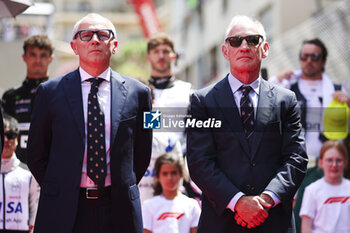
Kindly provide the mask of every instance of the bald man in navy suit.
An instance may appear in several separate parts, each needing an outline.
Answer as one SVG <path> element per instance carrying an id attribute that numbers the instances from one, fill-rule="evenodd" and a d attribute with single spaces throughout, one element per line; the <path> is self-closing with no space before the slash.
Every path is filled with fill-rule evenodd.
<path id="1" fill-rule="evenodd" d="M 151 152 L 152 134 L 151 130 L 143 130 L 143 111 L 151 110 L 151 100 L 148 87 L 133 79 L 114 72 L 109 66 L 111 54 L 116 53 L 117 44 L 115 28 L 109 20 L 97 14 L 89 14 L 77 22 L 73 30 L 71 46 L 75 54 L 79 56 L 79 68 L 72 72 L 41 84 L 38 89 L 29 135 L 28 148 L 28 166 L 41 187 L 41 192 L 34 233 L 142 233 L 143 229 L 139 193 L 137 185 L 144 174 L 149 163 Z M 90 156 L 89 151 L 94 148 L 89 142 L 89 137 L 95 137 L 94 131 L 89 131 L 91 122 L 89 117 L 95 110 L 89 111 L 92 104 L 95 108 L 100 108 L 94 119 L 103 119 L 95 126 L 95 131 L 102 130 L 95 136 L 103 139 L 95 139 L 95 144 L 99 143 L 96 152 L 96 157 Z M 96 159 L 96 169 L 89 166 L 89 161 Z"/>

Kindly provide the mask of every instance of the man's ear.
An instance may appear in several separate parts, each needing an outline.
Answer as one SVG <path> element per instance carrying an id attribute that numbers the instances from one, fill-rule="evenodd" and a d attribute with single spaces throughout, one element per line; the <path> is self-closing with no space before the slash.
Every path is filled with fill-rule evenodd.
<path id="1" fill-rule="evenodd" d="M 70 44 L 72 49 L 77 56 L 78 54 L 78 52 L 76 46 L 76 42 L 75 41 L 71 41 Z"/>
<path id="2" fill-rule="evenodd" d="M 175 52 L 171 52 L 170 57 L 172 61 L 176 60 L 177 58 L 177 54 Z"/>
<path id="3" fill-rule="evenodd" d="M 49 63 L 51 63 L 54 58 L 54 54 L 52 54 L 49 59 Z"/>
<path id="4" fill-rule="evenodd" d="M 114 41 L 114 46 L 112 50 L 112 54 L 115 54 L 117 49 L 118 43 L 118 41 Z"/>
<path id="5" fill-rule="evenodd" d="M 263 54 L 262 52 L 262 58 L 266 58 L 268 55 L 269 46 L 268 42 L 265 42 L 263 45 L 262 50 Z"/>
<path id="6" fill-rule="evenodd" d="M 228 53 L 228 47 L 224 44 L 223 43 L 221 49 L 222 47 L 222 53 L 225 58 L 225 59 L 229 60 Z"/>

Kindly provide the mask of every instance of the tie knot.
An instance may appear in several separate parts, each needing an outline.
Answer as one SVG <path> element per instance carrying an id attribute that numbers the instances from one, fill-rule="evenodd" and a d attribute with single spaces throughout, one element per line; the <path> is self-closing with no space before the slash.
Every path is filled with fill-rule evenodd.
<path id="1" fill-rule="evenodd" d="M 92 77 L 94 78 L 90 78 L 86 80 L 88 81 L 94 85 L 98 85 L 98 86 L 105 80 L 102 78 L 96 77 Z"/>
<path id="2" fill-rule="evenodd" d="M 99 85 L 105 80 L 103 78 L 95 77 L 94 78 L 90 78 L 86 80 L 91 83 L 91 91 L 97 92 L 98 90 Z"/>
<path id="3" fill-rule="evenodd" d="M 252 89 L 252 87 L 250 86 L 243 86 L 243 85 L 238 89 L 242 91 L 243 95 L 248 95 L 249 93 Z"/>

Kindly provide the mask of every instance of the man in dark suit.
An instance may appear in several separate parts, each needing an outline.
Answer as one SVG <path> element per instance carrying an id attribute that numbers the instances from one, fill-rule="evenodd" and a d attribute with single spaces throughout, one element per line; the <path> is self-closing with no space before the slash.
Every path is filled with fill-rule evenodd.
<path id="1" fill-rule="evenodd" d="M 76 23 L 73 32 L 72 48 L 79 57 L 79 69 L 39 85 L 30 129 L 28 147 L 28 166 L 42 188 L 34 231 L 35 233 L 142 233 L 142 222 L 139 193 L 137 185 L 147 168 L 150 159 L 151 149 L 152 131 L 143 131 L 142 126 L 143 111 L 151 110 L 151 100 L 149 90 L 146 86 L 133 79 L 114 72 L 109 66 L 111 55 L 115 53 L 117 47 L 116 32 L 112 23 L 107 19 L 97 14 L 89 14 Z"/>
<path id="2" fill-rule="evenodd" d="M 222 52 L 224 56 L 230 63 L 230 73 L 222 80 L 215 84 L 194 93 L 191 99 L 191 116 L 198 121 L 212 120 L 221 121 L 221 128 L 190 128 L 188 135 L 188 164 L 191 177 L 203 192 L 202 212 L 198 228 L 198 233 L 235 233 L 239 232 L 286 233 L 291 226 L 292 199 L 306 172 L 307 159 L 301 130 L 300 117 L 295 96 L 291 91 L 277 87 L 267 82 L 260 77 L 261 60 L 267 57 L 269 47 L 263 26 L 257 21 L 245 16 L 234 16 L 227 30 L 225 42 L 222 46 Z"/>

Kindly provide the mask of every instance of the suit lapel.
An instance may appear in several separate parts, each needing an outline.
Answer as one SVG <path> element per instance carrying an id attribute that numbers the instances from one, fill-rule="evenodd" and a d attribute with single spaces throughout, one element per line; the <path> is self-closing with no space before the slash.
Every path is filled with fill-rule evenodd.
<path id="1" fill-rule="evenodd" d="M 235 102 L 233 94 L 228 81 L 228 74 L 225 79 L 220 82 L 215 86 L 216 92 L 214 92 L 214 96 L 217 104 L 220 108 L 223 114 L 226 121 L 229 125 L 236 137 L 239 141 L 247 155 L 249 156 L 249 146 L 248 142 L 245 137 L 243 127 L 239 113 Z"/>
<path id="2" fill-rule="evenodd" d="M 275 101 L 275 97 L 273 91 L 272 92 L 273 87 L 266 81 L 262 79 L 261 78 L 261 83 L 260 87 L 258 104 L 255 124 L 255 128 L 252 140 L 251 147 L 251 153 L 252 159 L 254 158 L 256 154 L 262 139 L 264 133 L 264 129 L 267 123 L 269 122 Z"/>
<path id="3" fill-rule="evenodd" d="M 125 86 L 125 79 L 119 74 L 113 71 L 111 73 L 111 148 L 112 146 L 116 136 L 117 131 L 120 121 L 123 107 L 124 107 L 125 102 L 127 95 L 127 90 Z"/>
<path id="4" fill-rule="evenodd" d="M 79 71 L 78 69 L 71 73 L 70 73 L 63 78 L 63 87 L 66 97 L 67 97 L 68 105 L 72 114 L 79 131 L 81 137 L 81 141 L 84 146 L 84 122 L 83 103 L 82 99 L 81 80 Z"/>

